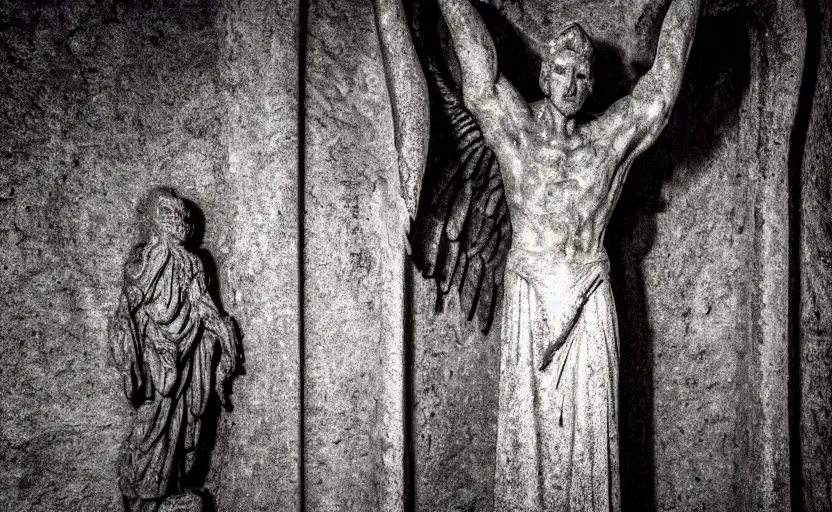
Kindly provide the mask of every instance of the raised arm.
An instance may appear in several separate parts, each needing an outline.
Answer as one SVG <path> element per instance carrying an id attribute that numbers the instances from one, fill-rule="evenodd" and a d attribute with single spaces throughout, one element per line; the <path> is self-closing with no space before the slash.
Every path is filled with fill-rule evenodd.
<path id="1" fill-rule="evenodd" d="M 419 194 L 418 190 L 421 183 L 427 157 L 429 134 L 429 111 L 427 87 L 416 52 L 410 36 L 410 32 L 401 0 L 374 0 L 373 3 L 377 30 L 384 64 L 386 81 L 391 104 L 394 124 L 394 138 L 397 151 L 401 193 L 406 203 L 411 218 L 415 218 Z"/>
<path id="2" fill-rule="evenodd" d="M 639 153 L 652 144 L 666 124 L 679 93 L 700 10 L 700 0 L 672 0 L 663 22 L 654 63 L 650 70 L 638 81 L 631 95 L 618 101 L 603 114 L 598 121 L 618 131 L 616 146 L 624 150 Z"/>
<path id="3" fill-rule="evenodd" d="M 451 33 L 454 48 L 461 68 L 463 100 L 466 106 L 476 117 L 487 137 L 515 129 L 523 122 L 530 118 L 530 110 L 527 104 L 516 90 L 498 71 L 496 51 L 493 41 L 483 21 L 469 0 L 439 0 L 440 9 Z"/>

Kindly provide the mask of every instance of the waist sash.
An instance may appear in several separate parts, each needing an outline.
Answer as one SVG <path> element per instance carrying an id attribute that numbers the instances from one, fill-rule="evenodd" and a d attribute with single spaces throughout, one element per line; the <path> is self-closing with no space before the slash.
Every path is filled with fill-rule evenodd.
<path id="1" fill-rule="evenodd" d="M 511 249 L 505 268 L 527 282 L 535 292 L 536 313 L 533 317 L 531 328 L 534 346 L 541 350 L 539 369 L 544 370 L 551 362 L 558 349 L 565 343 L 579 318 L 584 306 L 600 284 L 609 278 L 609 262 L 605 253 L 600 254 L 598 258 L 585 261 L 551 259 L 544 254 L 515 249 Z"/>

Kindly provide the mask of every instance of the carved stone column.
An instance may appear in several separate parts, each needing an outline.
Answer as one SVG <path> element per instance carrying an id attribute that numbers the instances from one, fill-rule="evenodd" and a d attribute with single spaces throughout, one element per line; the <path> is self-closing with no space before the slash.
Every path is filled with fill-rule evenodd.
<path id="1" fill-rule="evenodd" d="M 404 322 L 403 289 L 405 206 L 401 200 L 392 121 L 378 40 L 370 1 L 314 0 L 309 4 L 306 104 L 305 244 L 303 265 L 305 278 L 306 392 L 304 398 L 306 441 L 304 448 L 307 510 L 323 511 L 355 510 L 400 511 L 403 506 L 403 368 Z"/>

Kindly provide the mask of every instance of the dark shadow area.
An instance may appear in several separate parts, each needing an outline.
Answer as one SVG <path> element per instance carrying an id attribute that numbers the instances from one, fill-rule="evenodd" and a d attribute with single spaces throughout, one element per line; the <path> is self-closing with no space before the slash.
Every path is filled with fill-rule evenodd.
<path id="1" fill-rule="evenodd" d="M 527 102 L 532 103 L 540 100 L 544 97 L 539 85 L 539 77 L 541 65 L 541 57 L 533 42 L 523 34 L 493 5 L 482 3 L 475 3 L 494 41 L 497 53 L 499 71 L 514 86 Z"/>
<path id="2" fill-rule="evenodd" d="M 405 256 L 403 272 L 404 273 L 403 292 L 404 307 L 403 344 L 402 350 L 403 358 L 403 408 L 404 412 L 403 425 L 404 429 L 403 436 L 404 453 L 403 468 L 404 481 L 403 488 L 403 506 L 404 512 L 415 512 L 417 500 L 416 487 L 416 453 L 415 432 L 417 428 L 414 417 L 417 401 L 414 388 L 415 368 L 414 350 L 416 346 L 414 331 L 414 298 L 415 290 L 413 280 L 413 266 L 410 256 Z"/>
<path id="3" fill-rule="evenodd" d="M 745 18 L 739 13 L 726 13 L 718 17 L 701 19 L 686 70 L 682 90 L 667 126 L 653 147 L 635 162 L 609 226 L 606 242 L 611 262 L 612 281 L 619 321 L 620 343 L 620 468 L 623 511 L 638 512 L 656 510 L 655 423 L 655 394 L 654 372 L 656 347 L 647 304 L 647 292 L 642 263 L 651 251 L 657 238 L 657 215 L 668 208 L 662 196 L 662 188 L 667 182 L 693 179 L 690 172 L 701 172 L 706 161 L 718 145 L 720 131 L 739 122 L 741 101 L 750 79 L 750 45 Z M 684 164 L 689 171 L 684 177 L 673 174 Z"/>

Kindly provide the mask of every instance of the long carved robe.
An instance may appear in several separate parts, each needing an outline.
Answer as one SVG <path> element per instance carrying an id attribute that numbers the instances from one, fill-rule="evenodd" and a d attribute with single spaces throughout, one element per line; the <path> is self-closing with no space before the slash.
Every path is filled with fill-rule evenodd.
<path id="1" fill-rule="evenodd" d="M 495 510 L 499 512 L 564 511 L 620 511 L 618 463 L 618 328 L 612 293 L 608 283 L 608 263 L 606 259 L 584 263 L 561 262 L 542 264 L 532 256 L 512 249 L 507 265 L 502 334 L 502 347 L 495 489 Z M 561 344 L 552 354 L 551 347 L 560 338 Z M 547 349 L 551 358 L 542 370 Z"/>
<path id="2" fill-rule="evenodd" d="M 135 409 L 131 430 L 124 444 L 119 467 L 121 492 L 128 498 L 147 500 L 160 499 L 178 486 L 180 478 L 189 473 L 200 445 L 202 421 L 212 388 L 212 359 L 216 341 L 223 338 L 205 327 L 215 308 L 207 308 L 201 303 L 208 298 L 201 263 L 198 257 L 175 243 L 155 237 L 148 245 L 136 249 L 132 258 L 125 266 L 125 284 L 121 302 L 115 319 L 117 334 L 113 340 L 113 353 L 123 372 L 125 395 L 133 402 Z"/>

